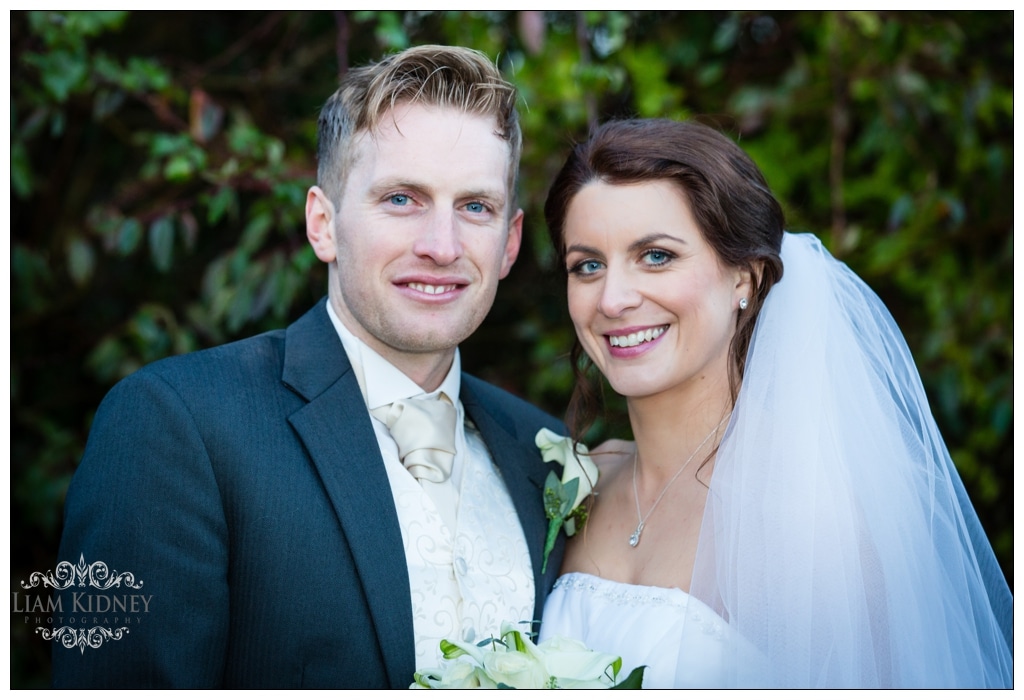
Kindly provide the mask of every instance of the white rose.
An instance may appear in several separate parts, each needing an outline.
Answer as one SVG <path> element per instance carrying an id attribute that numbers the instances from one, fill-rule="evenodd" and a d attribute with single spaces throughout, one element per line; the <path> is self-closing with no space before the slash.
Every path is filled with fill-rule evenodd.
<path id="1" fill-rule="evenodd" d="M 598 468 L 587 454 L 588 450 L 583 444 L 577 447 L 579 454 L 573 449 L 572 438 L 561 436 L 545 428 L 538 431 L 534 442 L 541 451 L 543 462 L 555 461 L 564 465 L 561 480 L 564 485 L 574 478 L 579 478 L 579 484 L 575 500 L 570 511 L 575 510 L 591 492 L 597 482 L 599 475 Z"/>

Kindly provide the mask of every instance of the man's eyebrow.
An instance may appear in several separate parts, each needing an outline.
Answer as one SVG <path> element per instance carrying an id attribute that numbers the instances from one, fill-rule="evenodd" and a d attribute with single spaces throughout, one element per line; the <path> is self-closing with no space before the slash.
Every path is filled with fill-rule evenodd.
<path id="1" fill-rule="evenodd" d="M 424 191 L 430 189 L 423 183 L 401 178 L 387 178 L 375 182 L 370 186 L 369 190 L 376 194 L 382 194 L 396 190 L 405 190 Z"/>
<path id="2" fill-rule="evenodd" d="M 488 201 L 498 205 L 504 205 L 506 198 L 504 190 L 484 189 L 466 191 L 459 199 L 480 199 Z"/>

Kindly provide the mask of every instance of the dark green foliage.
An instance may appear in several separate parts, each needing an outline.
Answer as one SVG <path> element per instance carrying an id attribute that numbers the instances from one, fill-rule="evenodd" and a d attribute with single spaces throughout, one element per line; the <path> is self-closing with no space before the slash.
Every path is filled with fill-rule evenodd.
<path id="1" fill-rule="evenodd" d="M 315 118 L 345 66 L 364 63 L 391 49 L 431 42 L 469 45 L 493 56 L 521 89 L 525 145 L 519 197 L 526 215 L 524 250 L 484 327 L 462 349 L 467 368 L 561 415 L 573 380 L 567 357 L 573 335 L 541 212 L 546 189 L 572 142 L 585 136 L 590 125 L 613 116 L 703 116 L 730 134 L 757 160 L 787 210 L 790 231 L 814 231 L 879 293 L 900 323 L 917 361 L 937 419 L 1012 585 L 1012 499 L 1013 21 L 1012 12 L 365 12 L 11 13 L 12 590 L 33 571 L 53 568 L 65 489 L 82 452 L 94 410 L 112 383 L 150 361 L 286 325 L 326 292 L 326 272 L 305 242 L 304 194 L 315 178 Z M 12 688 L 48 684 L 48 646 L 15 616 L 12 626 Z M 610 396 L 611 411 L 592 437 L 629 436 L 621 402 Z"/>

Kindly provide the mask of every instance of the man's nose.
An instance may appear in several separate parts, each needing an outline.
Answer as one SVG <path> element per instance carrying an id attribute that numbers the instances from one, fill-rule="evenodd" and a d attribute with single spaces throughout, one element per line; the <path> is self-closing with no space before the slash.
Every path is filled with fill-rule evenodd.
<path id="1" fill-rule="evenodd" d="M 414 245 L 413 252 L 418 256 L 430 258 L 435 264 L 444 266 L 452 263 L 462 256 L 463 251 L 458 224 L 453 213 L 439 213 L 428 218 L 426 227 L 418 236 Z"/>

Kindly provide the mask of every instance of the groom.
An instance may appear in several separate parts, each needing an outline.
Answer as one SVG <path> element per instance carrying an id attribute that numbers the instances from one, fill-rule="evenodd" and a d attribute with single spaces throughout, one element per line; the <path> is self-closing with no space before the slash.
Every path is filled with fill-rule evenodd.
<path id="1" fill-rule="evenodd" d="M 440 639 L 478 640 L 499 632 L 501 621 L 537 620 L 561 561 L 561 542 L 542 577 L 540 568 L 545 529 L 541 490 L 548 470 L 533 442 L 539 428 L 561 429 L 558 421 L 497 388 L 461 372 L 458 345 L 481 324 L 519 251 L 523 215 L 513 201 L 521 141 L 513 88 L 482 54 L 462 48 L 421 46 L 350 72 L 322 110 L 319 123 L 318 184 L 309 190 L 306 203 L 307 236 L 318 258 L 329 266 L 329 295 L 286 330 L 155 363 L 117 384 L 98 410 L 84 457 L 68 493 L 60 562 L 106 564 L 109 579 L 129 571 L 142 588 L 117 587 L 98 592 L 150 596 L 129 615 L 82 615 L 83 588 L 67 588 L 60 603 L 71 630 L 127 628 L 126 635 L 52 647 L 55 687 L 409 687 L 417 667 L 437 666 Z"/>

